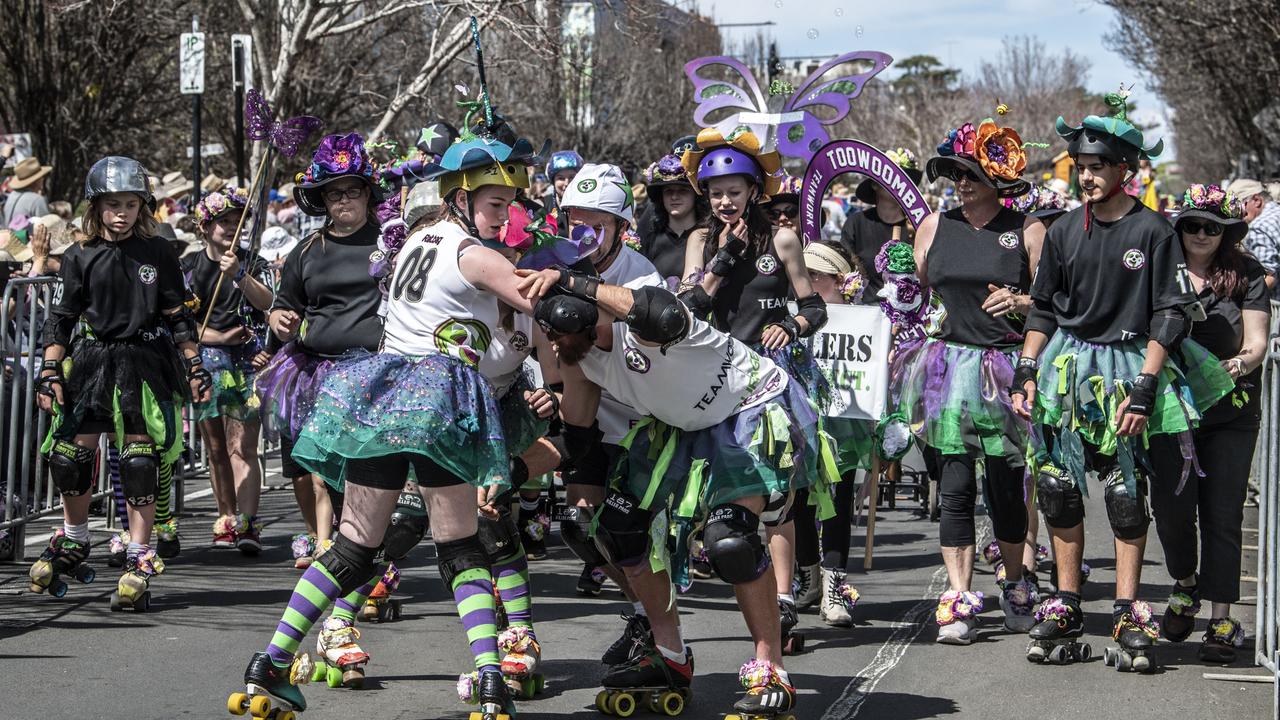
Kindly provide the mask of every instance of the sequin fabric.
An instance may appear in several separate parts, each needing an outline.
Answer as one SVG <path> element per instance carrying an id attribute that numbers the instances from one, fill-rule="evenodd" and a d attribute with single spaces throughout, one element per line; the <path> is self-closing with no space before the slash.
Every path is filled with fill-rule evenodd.
<path id="1" fill-rule="evenodd" d="M 325 377 L 339 363 L 369 355 L 368 351 L 363 349 L 352 350 L 341 358 L 326 358 L 308 353 L 295 342 L 290 342 L 274 355 L 271 361 L 257 375 L 254 386 L 263 408 L 274 416 L 281 431 L 288 431 L 290 438 L 296 439 L 313 411 L 317 395 Z"/>

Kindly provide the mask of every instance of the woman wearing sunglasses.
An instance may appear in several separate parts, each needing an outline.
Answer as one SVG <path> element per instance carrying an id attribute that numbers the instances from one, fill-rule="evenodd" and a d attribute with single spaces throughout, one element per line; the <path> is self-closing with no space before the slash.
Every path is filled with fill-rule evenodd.
<path id="1" fill-rule="evenodd" d="M 1179 491 L 1183 456 L 1175 439 L 1167 435 L 1153 437 L 1150 455 L 1155 472 L 1151 485 L 1151 503 L 1169 574 L 1176 580 L 1160 626 L 1166 639 L 1179 643 L 1192 634 L 1202 601 L 1211 603 L 1210 620 L 1199 650 L 1200 660 L 1215 663 L 1232 663 L 1245 637 L 1239 622 L 1230 616 L 1231 604 L 1239 600 L 1243 507 L 1260 418 L 1261 368 L 1266 352 L 1270 310 L 1265 270 L 1240 244 L 1247 232 L 1240 201 L 1217 186 L 1194 185 L 1187 190 L 1175 223 L 1195 291 L 1208 319 L 1193 324 L 1190 336 L 1215 355 L 1236 383 L 1232 393 L 1207 410 L 1193 434 L 1196 454 L 1203 476 L 1191 471 Z"/>
<path id="2" fill-rule="evenodd" d="M 920 282 L 940 295 L 946 314 L 938 335 L 902 344 L 891 366 L 891 393 L 920 439 L 939 458 L 940 549 L 949 577 L 949 588 L 940 598 L 936 614 L 939 643 L 967 645 L 976 638 L 976 615 L 983 609 L 983 593 L 971 590 L 976 538 L 974 518 L 979 464 L 983 467 L 983 493 L 996 538 L 1005 557 L 1021 557 L 1027 529 L 1023 476 L 1028 424 L 1015 415 L 1002 386 L 1012 378 L 1016 350 L 1023 337 L 1023 320 L 1030 307 L 1031 273 L 1038 262 L 1044 226 L 1001 204 L 1001 199 L 1026 194 L 1030 185 L 1020 177 L 1027 163 L 1023 144 L 1016 131 L 987 119 L 976 127 L 967 123 L 949 133 L 925 167 L 931 181 L 944 177 L 954 182 L 962 206 L 926 217 L 917 230 L 914 251 Z M 1033 624 L 1035 588 L 1023 575 L 1021 563 L 1012 563 L 1001 586 L 1005 628 L 1013 632 L 1027 632 Z"/>

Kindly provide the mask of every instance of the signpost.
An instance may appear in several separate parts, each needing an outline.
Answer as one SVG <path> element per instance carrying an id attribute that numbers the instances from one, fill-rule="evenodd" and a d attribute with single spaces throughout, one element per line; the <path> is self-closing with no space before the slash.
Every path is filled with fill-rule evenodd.
<path id="1" fill-rule="evenodd" d="M 235 109 L 235 145 L 234 152 L 238 178 L 246 178 L 244 136 L 244 99 L 246 90 L 252 87 L 252 36 L 244 34 L 232 34 L 231 39 L 232 56 L 231 61 Z"/>
<path id="2" fill-rule="evenodd" d="M 194 150 L 193 155 L 193 184 L 191 205 L 193 209 L 200 199 L 201 173 L 200 138 L 201 134 L 201 101 L 204 85 L 205 40 L 204 33 L 199 32 L 198 17 L 192 16 L 192 32 L 181 34 L 179 51 L 180 57 L 180 90 L 182 94 L 192 95 L 192 137 L 191 146 Z"/>

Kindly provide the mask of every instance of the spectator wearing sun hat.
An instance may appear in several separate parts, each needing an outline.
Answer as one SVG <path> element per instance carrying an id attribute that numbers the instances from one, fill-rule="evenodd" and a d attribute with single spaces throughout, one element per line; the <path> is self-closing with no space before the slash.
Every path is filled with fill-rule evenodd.
<path id="1" fill-rule="evenodd" d="M 1245 219 L 1250 228 L 1244 240 L 1245 248 L 1251 252 L 1267 271 L 1267 285 L 1274 293 L 1276 286 L 1276 275 L 1280 267 L 1280 204 L 1274 201 L 1261 182 L 1253 179 L 1241 178 L 1234 181 L 1226 189 L 1243 202 Z"/>
<path id="2" fill-rule="evenodd" d="M 45 178 L 53 171 L 53 166 L 43 165 L 34 157 L 28 157 L 18 162 L 14 169 L 14 175 L 8 182 L 10 193 L 4 204 L 3 225 L 8 226 L 13 219 L 21 215 L 29 218 L 43 216 L 49 213 L 48 203 L 44 195 Z"/>

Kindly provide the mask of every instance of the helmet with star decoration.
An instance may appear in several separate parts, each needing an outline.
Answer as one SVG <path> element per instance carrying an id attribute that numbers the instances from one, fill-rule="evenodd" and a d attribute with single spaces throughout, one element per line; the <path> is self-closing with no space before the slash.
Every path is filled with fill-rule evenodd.
<path id="1" fill-rule="evenodd" d="M 568 186 L 560 203 L 561 207 L 566 209 L 575 208 L 605 212 L 626 221 L 630 225 L 634 225 L 634 199 L 632 187 L 619 167 L 611 164 L 592 164 L 584 165 Z"/>

